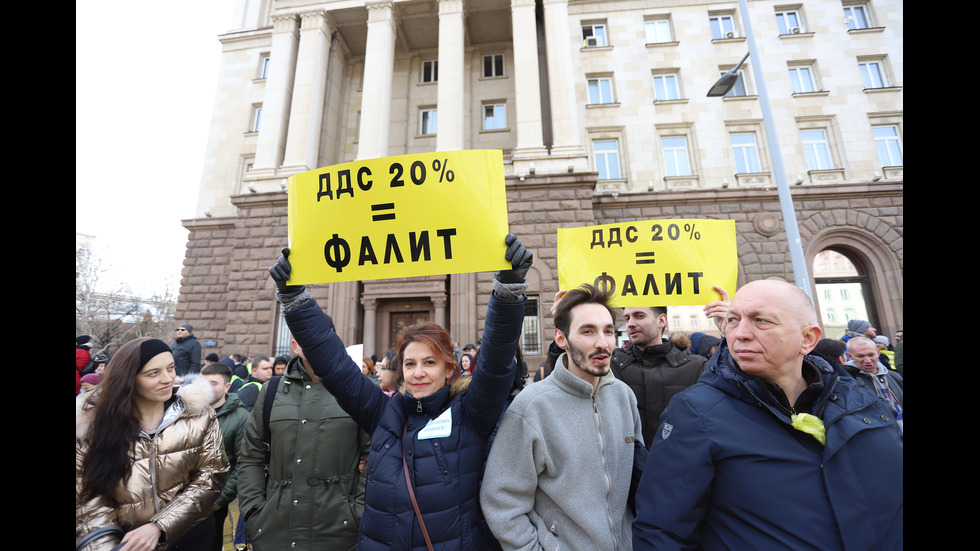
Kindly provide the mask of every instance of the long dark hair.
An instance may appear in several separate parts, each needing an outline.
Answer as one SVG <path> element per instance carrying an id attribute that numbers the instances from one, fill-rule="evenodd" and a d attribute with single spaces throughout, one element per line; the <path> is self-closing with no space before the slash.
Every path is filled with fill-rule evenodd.
<path id="1" fill-rule="evenodd" d="M 112 357 L 95 392 L 86 399 L 85 407 L 93 407 L 92 421 L 85 437 L 88 442 L 88 449 L 83 460 L 81 498 L 82 502 L 102 496 L 114 503 L 113 495 L 118 485 L 129 477 L 134 459 L 133 452 L 140 429 L 140 418 L 133 399 L 136 375 L 141 371 L 140 358 L 141 345 L 150 338 L 139 338 L 126 343 Z"/>

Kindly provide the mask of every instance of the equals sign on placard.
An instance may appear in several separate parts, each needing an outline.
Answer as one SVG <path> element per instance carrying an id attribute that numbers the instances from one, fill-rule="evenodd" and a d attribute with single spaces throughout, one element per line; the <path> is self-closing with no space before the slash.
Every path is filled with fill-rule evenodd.
<path id="1" fill-rule="evenodd" d="M 639 252 L 635 254 L 636 258 L 636 264 L 651 264 L 655 263 L 654 252 Z"/>
<path id="2" fill-rule="evenodd" d="M 394 211 L 394 203 L 373 204 L 371 207 L 372 212 L 380 212 L 382 213 L 372 215 L 372 221 L 395 220 L 395 212 L 383 212 L 386 211 Z"/>

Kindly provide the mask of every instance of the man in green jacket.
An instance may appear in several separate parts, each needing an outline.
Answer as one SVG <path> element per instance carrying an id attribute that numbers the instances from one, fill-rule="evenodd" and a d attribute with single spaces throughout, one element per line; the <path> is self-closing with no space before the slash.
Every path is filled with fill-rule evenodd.
<path id="1" fill-rule="evenodd" d="M 225 520 L 228 514 L 229 503 L 237 496 L 240 450 L 241 440 L 249 414 L 235 393 L 229 391 L 231 386 L 232 372 L 227 365 L 216 362 L 204 366 L 201 371 L 201 375 L 209 380 L 214 391 L 214 400 L 211 405 L 215 410 L 222 433 L 224 450 L 229 462 L 228 477 L 215 504 L 214 519 L 216 527 L 213 551 L 221 551 L 223 542 Z"/>
<path id="2" fill-rule="evenodd" d="M 324 549 L 351 550 L 355 548 L 359 522 L 363 511 L 366 475 L 360 473 L 370 449 L 370 437 L 348 415 L 319 381 L 308 365 L 298 344 L 293 340 L 292 345 L 295 356 L 289 363 L 283 376 L 264 384 L 245 428 L 240 461 L 239 486 L 239 505 L 246 522 L 245 535 L 255 551 L 294 549 L 310 551 Z M 266 407 L 266 395 L 274 383 L 275 389 L 268 425 L 270 446 L 267 477 L 265 473 L 266 453 L 262 443 L 265 430 L 263 413 Z"/>

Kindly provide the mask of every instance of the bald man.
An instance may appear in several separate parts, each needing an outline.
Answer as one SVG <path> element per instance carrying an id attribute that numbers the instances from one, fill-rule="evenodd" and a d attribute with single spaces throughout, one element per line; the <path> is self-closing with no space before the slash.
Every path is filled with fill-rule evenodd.
<path id="1" fill-rule="evenodd" d="M 736 292 L 728 307 L 725 339 L 698 383 L 674 397 L 662 417 L 636 496 L 637 515 L 633 525 L 633 549 L 900 549 L 903 545 L 903 435 L 889 406 L 861 388 L 842 368 L 809 354 L 823 334 L 810 298 L 800 289 L 783 281 L 763 280 L 747 284 Z"/>
<path id="2" fill-rule="evenodd" d="M 844 366 L 860 385 L 866 388 L 890 405 L 901 426 L 903 425 L 903 376 L 896 371 L 886 368 L 879 360 L 880 351 L 874 341 L 865 337 L 855 337 L 847 341 L 846 348 L 850 359 Z"/>

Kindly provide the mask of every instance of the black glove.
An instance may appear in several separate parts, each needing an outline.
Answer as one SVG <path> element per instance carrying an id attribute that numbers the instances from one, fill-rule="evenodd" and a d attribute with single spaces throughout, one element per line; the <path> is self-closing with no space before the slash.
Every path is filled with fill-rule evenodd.
<path id="1" fill-rule="evenodd" d="M 282 255 L 278 258 L 277 263 L 269 268 L 269 272 L 276 285 L 278 294 L 286 295 L 304 291 L 306 286 L 300 285 L 286 285 L 291 273 L 291 266 L 288 260 L 289 252 L 289 248 L 285 247 L 281 249 Z"/>
<path id="2" fill-rule="evenodd" d="M 527 273 L 532 264 L 533 256 L 520 242 L 515 235 L 511 233 L 505 237 L 505 244 L 509 246 L 505 254 L 505 259 L 511 262 L 512 266 L 512 270 L 504 270 L 497 272 L 496 279 L 502 283 L 523 283 Z"/>

